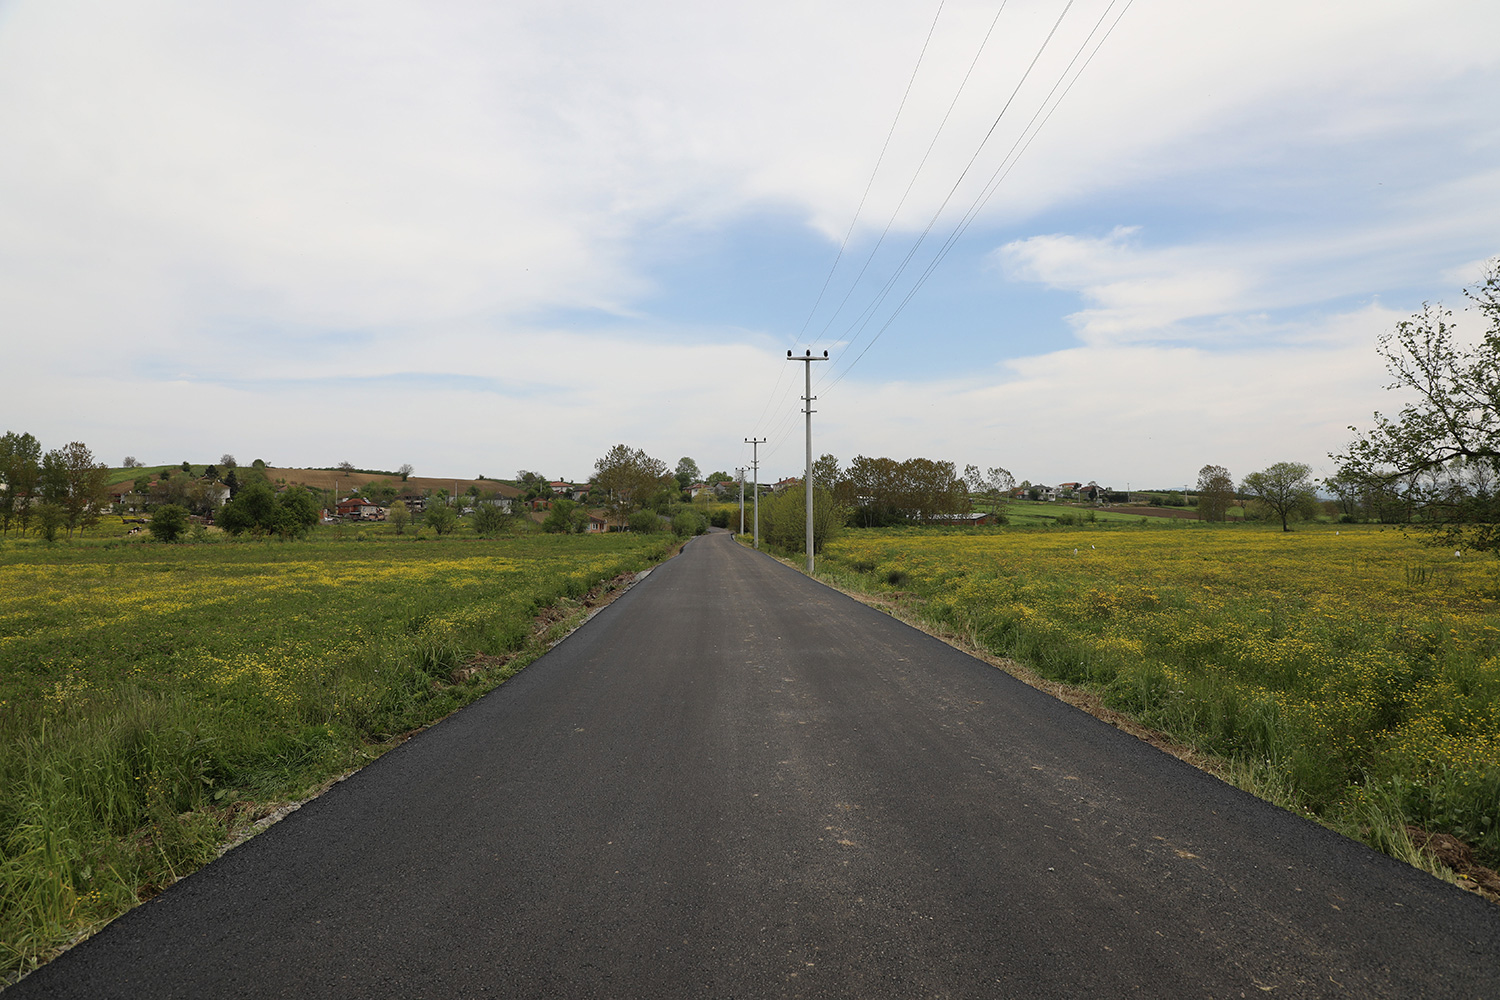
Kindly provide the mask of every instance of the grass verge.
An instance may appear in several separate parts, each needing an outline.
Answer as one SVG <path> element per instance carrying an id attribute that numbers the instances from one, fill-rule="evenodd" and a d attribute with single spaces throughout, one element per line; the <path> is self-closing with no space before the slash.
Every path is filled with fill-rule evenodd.
<path id="1" fill-rule="evenodd" d="M 172 545 L 121 543 L 0 546 L 0 888 L 0 983 L 12 979 L 199 866 L 300 799 L 496 686 L 548 648 L 625 578 L 671 554 L 670 536 L 534 536 L 500 539 L 400 540 L 371 545 L 331 541 Z"/>
<path id="2" fill-rule="evenodd" d="M 1496 607 L 1497 566 L 1424 548 L 1401 532 L 1331 527 L 1284 533 L 1241 526 L 1168 531 L 1100 528 L 1090 530 L 854 531 L 828 545 L 818 575 L 994 662 L 1020 664 L 1014 671 L 1117 723 L 1159 735 L 1151 740 L 1250 791 L 1439 875 L 1456 868 L 1459 883 L 1500 900 L 1500 829 L 1500 616 Z"/>

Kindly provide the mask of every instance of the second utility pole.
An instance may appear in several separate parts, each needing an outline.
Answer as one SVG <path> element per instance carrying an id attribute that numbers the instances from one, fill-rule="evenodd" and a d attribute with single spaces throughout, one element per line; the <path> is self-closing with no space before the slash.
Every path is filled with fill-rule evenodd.
<path id="1" fill-rule="evenodd" d="M 805 480 L 807 573 L 811 576 L 814 571 L 814 535 L 813 516 L 812 445 L 811 416 L 814 411 L 810 405 L 815 398 L 811 394 L 810 374 L 812 362 L 829 360 L 826 349 L 821 358 L 813 357 L 809 348 L 801 359 L 794 356 L 789 349 L 787 353 L 787 359 L 805 363 L 806 388 L 804 398 L 806 405 L 804 411 L 806 415 L 806 457 Z"/>
<path id="2" fill-rule="evenodd" d="M 759 549 L 758 515 L 758 498 L 759 494 L 758 477 L 758 444 L 766 442 L 767 438 L 744 439 L 745 443 L 752 443 L 753 447 L 752 474 L 752 480 L 754 504 L 753 508 L 754 528 L 754 548 Z"/>

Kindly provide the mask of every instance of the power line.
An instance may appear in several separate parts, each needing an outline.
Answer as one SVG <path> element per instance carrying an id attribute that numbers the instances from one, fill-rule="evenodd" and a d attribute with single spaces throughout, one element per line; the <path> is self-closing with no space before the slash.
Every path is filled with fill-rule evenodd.
<path id="1" fill-rule="evenodd" d="M 877 294 L 871 305 L 860 315 L 869 317 L 885 301 L 915 255 L 927 238 L 993 135 L 1051 41 L 1075 1 L 1069 0 L 1055 22 L 972 155 L 920 235 L 912 245 L 896 270 Z M 856 341 L 870 321 L 867 317 L 859 326 L 860 332 L 854 336 Z M 845 333 L 855 330 L 853 324 Z"/>
<path id="2" fill-rule="evenodd" d="M 1123 18 L 1134 0 L 1128 0 L 1059 96 L 1048 109 L 1048 104 L 1113 9 L 1118 0 L 1110 2 L 1015 141 L 958 224 L 908 292 L 864 348 L 837 373 L 832 372 L 818 388 L 830 389 L 844 378 L 904 310 L 907 305 L 964 234 L 1047 123 Z"/>
<path id="3" fill-rule="evenodd" d="M 995 15 L 968 68 L 917 166 L 883 230 L 839 305 L 812 343 L 816 344 L 825 335 L 854 292 L 883 243 L 927 163 L 937 143 L 983 52 L 1006 5 L 1003 0 Z"/>
<path id="4" fill-rule="evenodd" d="M 862 196 L 817 298 L 793 341 L 800 339 L 816 312 L 839 264 L 875 181 L 923 61 L 946 0 L 940 0 L 938 7 L 904 92 Z"/>
<path id="5" fill-rule="evenodd" d="M 951 251 L 1028 149 L 1076 84 L 1125 15 L 1134 1 L 1127 0 L 1117 15 L 1069 81 L 1069 75 L 1100 29 L 1119 0 L 1111 0 L 1042 101 L 1018 135 L 1015 141 L 982 187 L 980 193 L 950 232 L 935 255 L 923 268 L 913 285 L 902 297 L 898 304 L 852 361 L 827 374 L 819 385 L 820 389 L 835 387 L 858 363 L 901 313 L 935 270 Z M 846 334 L 858 330 L 850 347 L 865 331 L 883 303 L 888 298 L 920 248 L 931 234 L 932 230 L 992 137 L 1000 122 L 1011 107 L 1054 37 L 1075 0 L 1069 0 L 994 120 L 989 129 L 932 218 L 907 253 L 894 274 L 889 278 L 856 319 L 846 329 Z M 768 450 L 773 454 L 791 433 L 795 414 L 788 410 L 768 433 L 771 444 Z M 850 289 L 822 332 L 826 333 L 834 318 L 841 312 L 874 256 L 873 250 Z M 973 61 L 960 86 L 960 93 L 974 68 Z M 882 242 L 895 219 L 894 212 L 891 221 L 882 233 Z M 825 279 L 824 291 L 819 293 L 820 302 L 834 271 L 830 271 L 829 279 Z M 842 257 L 849 238 L 847 234 L 839 252 Z M 918 174 L 928 159 L 925 154 L 917 170 Z M 949 115 L 959 96 L 955 93 L 954 102 L 950 103 L 948 110 Z M 990 27 L 992 33 L 999 16 L 999 10 Z M 782 375 L 778 374 L 776 389 L 780 388 Z M 903 194 L 902 202 L 896 207 L 898 213 L 907 195 Z M 791 393 L 789 386 L 782 395 Z M 773 388 L 771 399 L 775 398 L 776 392 Z M 948 114 L 944 115 L 943 123 L 947 122 Z M 929 42 L 924 42 L 924 54 Z M 986 45 L 981 42 L 980 53 Z M 855 225 L 851 221 L 850 234 Z M 931 153 L 932 143 L 926 152 Z M 1062 92 L 1058 94 L 1059 87 L 1063 87 Z M 862 197 L 861 207 L 866 203 Z M 912 183 L 917 179 L 914 173 Z M 910 183 L 907 189 L 908 194 L 911 188 Z M 908 92 L 912 89 L 909 81 Z M 870 192 L 867 184 L 866 195 Z M 763 409 L 762 420 L 766 417 Z M 987 32 L 985 42 L 990 37 Z M 976 52 L 975 61 L 980 56 Z M 879 250 L 879 240 L 875 248 Z M 1002 3 L 1000 11 L 1006 6 Z M 942 130 L 941 123 L 938 132 Z M 834 267 L 838 265 L 837 258 Z"/>
<path id="6" fill-rule="evenodd" d="M 890 143 L 901 117 L 945 5 L 945 0 L 939 0 L 938 6 L 901 99 L 867 184 L 834 260 L 816 299 L 793 342 L 800 338 L 816 314 L 829 285 L 836 271 L 887 153 Z M 761 414 L 754 426 L 759 428 L 763 422 L 773 400 L 777 397 L 786 368 L 778 369 L 777 383 L 773 387 Z"/>

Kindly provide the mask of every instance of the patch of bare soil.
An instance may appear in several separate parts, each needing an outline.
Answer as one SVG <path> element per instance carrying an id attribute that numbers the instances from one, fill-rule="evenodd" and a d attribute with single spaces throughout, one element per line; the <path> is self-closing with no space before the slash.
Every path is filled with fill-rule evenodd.
<path id="1" fill-rule="evenodd" d="M 1198 516 L 1196 511 L 1191 509 L 1144 506 L 1125 506 L 1121 505 L 1102 508 L 1112 513 L 1174 519 L 1181 519 L 1196 520 Z"/>
<path id="2" fill-rule="evenodd" d="M 1492 902 L 1500 903 L 1500 873 L 1476 863 L 1471 846 L 1459 839 L 1448 834 L 1432 833 L 1415 826 L 1407 826 L 1406 830 L 1414 846 L 1433 857 L 1452 870 L 1457 878 L 1457 884 L 1484 897 Z"/>

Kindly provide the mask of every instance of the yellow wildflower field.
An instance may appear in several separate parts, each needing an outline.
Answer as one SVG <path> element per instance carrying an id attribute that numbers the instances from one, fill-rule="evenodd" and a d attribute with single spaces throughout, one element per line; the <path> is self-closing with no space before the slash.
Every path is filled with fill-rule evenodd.
<path id="1" fill-rule="evenodd" d="M 1410 819 L 1475 843 L 1494 862 L 1500 859 L 1500 566 L 1494 558 L 1434 549 L 1398 529 L 1375 526 L 1312 526 L 1289 533 L 1250 526 L 1196 526 L 1169 528 L 946 532 L 927 530 L 851 531 L 828 545 L 821 570 L 858 588 L 909 594 L 925 617 L 1053 678 L 1094 687 L 1111 704 L 1208 752 L 1237 760 L 1290 785 L 1300 803 L 1317 812 L 1337 812 L 1365 800 L 1375 790 L 1396 798 Z"/>
<path id="2" fill-rule="evenodd" d="M 33 963 L 52 946 L 133 906 L 173 878 L 209 860 L 227 835 L 272 802 L 295 796 L 376 754 L 394 738 L 473 700 L 544 649 L 546 636 L 533 634 L 535 613 L 619 574 L 644 569 L 668 553 L 664 536 L 532 536 L 496 539 L 264 542 L 170 545 L 130 542 L 49 546 L 0 542 L 0 979 Z M 507 660 L 483 678 L 465 678 L 453 670 L 478 653 Z"/>

